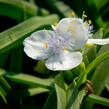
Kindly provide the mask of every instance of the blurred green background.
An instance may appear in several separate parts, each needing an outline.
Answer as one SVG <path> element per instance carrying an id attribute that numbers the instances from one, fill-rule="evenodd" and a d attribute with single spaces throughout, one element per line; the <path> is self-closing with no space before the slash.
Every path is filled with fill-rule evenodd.
<path id="1" fill-rule="evenodd" d="M 0 0 L 0 109 L 57 109 L 65 109 L 57 107 L 58 101 L 56 97 L 56 91 L 53 84 L 56 76 L 59 73 L 50 71 L 44 67 L 43 61 L 37 61 L 33 60 L 26 56 L 23 50 L 23 46 L 22 41 L 27 37 L 33 32 L 42 29 L 51 29 L 51 24 L 55 24 L 62 18 L 71 16 L 72 11 L 77 16 L 81 18 L 84 10 L 88 17 L 85 19 L 91 20 L 94 27 L 95 38 L 109 38 L 109 0 Z M 88 75 L 88 79 L 92 80 L 93 86 L 94 94 L 109 98 L 109 58 L 99 65 Z M 86 67 L 91 62 L 98 56 L 104 52 L 109 50 L 109 45 L 102 46 L 104 47 L 98 46 L 94 46 L 87 51 L 87 62 Z M 94 102 L 89 99 L 84 99 L 80 109 L 109 109 L 109 107 L 105 106 L 102 104 L 94 104 Z M 72 71 L 72 75 L 66 79 L 67 83 L 71 82 L 74 78 L 78 76 L 78 68 L 73 70 Z M 74 108 L 77 109 L 79 108 Z"/>

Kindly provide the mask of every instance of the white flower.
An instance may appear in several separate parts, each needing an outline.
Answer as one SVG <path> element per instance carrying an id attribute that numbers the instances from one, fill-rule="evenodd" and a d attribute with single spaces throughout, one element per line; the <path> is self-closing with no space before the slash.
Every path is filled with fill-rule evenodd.
<path id="1" fill-rule="evenodd" d="M 45 64 L 48 69 L 53 70 L 69 70 L 77 66 L 81 63 L 83 58 L 81 52 L 78 51 L 83 48 L 86 43 L 90 43 L 102 45 L 107 44 L 109 43 L 109 39 L 91 39 L 92 33 L 91 35 L 92 26 L 87 22 L 83 22 L 83 20 L 78 18 L 64 18 L 58 23 L 56 27 L 53 26 L 53 31 L 49 30 L 42 30 L 35 32 L 29 37 L 24 40 L 24 50 L 27 55 L 33 59 L 38 60 L 46 60 Z"/>

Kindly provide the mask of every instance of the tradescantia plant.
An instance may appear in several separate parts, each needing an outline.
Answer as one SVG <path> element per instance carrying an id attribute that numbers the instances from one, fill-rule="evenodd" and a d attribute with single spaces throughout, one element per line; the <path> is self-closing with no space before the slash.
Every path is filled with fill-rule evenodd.
<path id="1" fill-rule="evenodd" d="M 103 1 L 101 0 L 93 1 L 95 0 L 89 0 L 83 2 L 75 0 L 39 0 L 0 0 L 0 32 L 1 30 L 0 37 L 0 109 L 100 109 L 98 108 L 109 109 L 109 97 L 107 96 L 109 93 L 109 32 L 107 15 L 108 11 L 108 0 Z M 90 17 L 91 21 L 90 22 L 89 18 L 84 14 L 84 9 L 89 17 Z M 83 11 L 83 18 L 80 17 Z"/>
<path id="2" fill-rule="evenodd" d="M 92 28 L 93 28 L 90 22 L 91 21 L 84 21 L 84 17 L 83 19 L 78 18 L 74 17 L 76 18 L 65 18 L 63 19 L 55 26 L 52 25 L 53 30 L 42 30 L 32 33 L 29 38 L 28 36 L 24 41 L 23 43 L 24 45 L 24 50 L 27 55 L 33 59 L 38 60 L 45 60 L 45 66 L 50 70 L 57 71 L 65 71 L 66 74 L 63 75 L 65 75 L 69 75 L 67 71 L 72 69 L 76 67 L 81 64 L 83 60 L 84 50 L 86 49 L 87 45 L 94 44 L 102 45 L 109 44 L 109 39 L 93 39 L 92 36 Z M 74 87 L 70 89 L 70 87 L 64 88 L 59 89 L 60 85 L 58 84 L 60 83 L 59 80 L 57 81 L 55 85 L 57 96 L 58 101 L 59 103 L 57 106 L 58 109 L 80 109 L 80 105 L 84 97 L 87 93 L 86 92 L 87 91 L 89 91 L 88 93 L 92 93 L 91 91 L 93 90 L 90 85 L 86 86 L 86 91 L 85 90 L 83 87 L 79 92 L 79 88 L 85 81 L 86 83 L 88 73 L 97 65 L 109 57 L 109 52 L 104 53 L 104 54 L 97 58 L 85 69 L 85 65 L 83 70 L 79 76 L 79 78 Z M 92 99 L 96 101 L 94 102 L 98 102 L 98 98 L 100 101 L 99 103 L 105 102 L 101 100 L 104 100 L 96 96 L 96 97 L 92 95 L 93 96 L 89 96 L 89 99 Z M 108 106 L 109 101 L 105 99 L 106 106 L 107 105 Z M 60 79 L 61 79 L 63 74 L 60 72 L 61 74 L 58 75 L 62 75 L 57 78 Z M 64 100 L 63 99 L 60 104 L 59 100 L 61 100 L 63 96 Z M 63 84 L 65 84 L 65 80 L 64 82 L 61 80 Z M 45 109 L 48 107 L 44 106 L 46 107 Z M 79 102 L 78 100 L 79 98 Z"/>
<path id="3" fill-rule="evenodd" d="M 82 56 L 84 47 L 87 44 L 97 44 L 102 45 L 109 44 L 109 39 L 91 39 L 92 35 L 91 30 L 92 32 L 92 27 L 89 22 L 85 21 L 84 23 L 83 19 L 77 18 L 64 18 L 55 26 L 51 26 L 53 27 L 53 31 L 49 30 L 42 30 L 32 33 L 32 35 L 24 40 L 24 50 L 27 55 L 32 58 L 36 60 L 42 60 L 46 59 L 46 60 L 45 64 L 48 69 L 53 70 L 69 70 L 76 67 L 82 62 L 83 58 Z M 82 50 L 81 52 L 79 51 Z"/>

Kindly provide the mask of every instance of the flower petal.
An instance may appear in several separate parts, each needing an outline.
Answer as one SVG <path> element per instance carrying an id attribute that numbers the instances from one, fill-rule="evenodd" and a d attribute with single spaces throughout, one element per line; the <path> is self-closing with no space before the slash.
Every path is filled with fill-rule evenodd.
<path id="1" fill-rule="evenodd" d="M 90 44 L 95 44 L 102 45 L 109 44 L 109 39 L 88 39 L 87 43 Z"/>
<path id="2" fill-rule="evenodd" d="M 77 66 L 81 63 L 82 59 L 82 54 L 79 52 L 72 52 L 74 53 L 67 51 L 62 52 L 61 54 L 57 54 L 52 56 L 48 59 L 47 59 L 45 64 L 48 69 L 56 71 L 59 70 L 69 70 Z"/>
<path id="3" fill-rule="evenodd" d="M 28 37 L 25 39 L 23 45 L 24 43 L 24 50 L 27 55 L 33 59 L 39 60 L 48 58 L 52 53 L 52 48 L 49 44 L 49 40 L 56 34 L 52 31 L 48 30 L 41 30 L 36 32 L 35 32 L 29 37 Z"/>
<path id="4" fill-rule="evenodd" d="M 76 49 L 82 48 L 84 44 L 85 44 L 88 39 L 89 35 L 89 33 L 87 27 L 85 30 L 84 25 L 84 24 L 82 20 L 83 19 L 75 18 L 65 18 L 61 20 L 56 27 L 56 30 L 59 35 L 65 39 L 65 40 L 69 38 L 72 44 L 75 48 Z"/>

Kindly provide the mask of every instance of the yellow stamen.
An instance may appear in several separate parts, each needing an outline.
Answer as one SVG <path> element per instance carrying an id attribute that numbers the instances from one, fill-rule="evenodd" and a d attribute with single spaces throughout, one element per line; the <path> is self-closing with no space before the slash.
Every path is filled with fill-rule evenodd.
<path id="1" fill-rule="evenodd" d="M 82 14 L 83 18 L 85 18 L 88 16 L 85 14 L 85 11 L 83 11 L 83 16 Z"/>
<path id="2" fill-rule="evenodd" d="M 69 13 L 68 16 L 69 17 L 75 17 L 76 16 L 75 11 L 74 13 L 73 11 Z"/>
<path id="3" fill-rule="evenodd" d="M 55 22 L 54 25 L 55 26 L 59 23 Z"/>
<path id="4" fill-rule="evenodd" d="M 89 26 L 87 22 L 85 22 L 84 25 L 85 28 L 89 28 L 87 27 Z"/>
<path id="5" fill-rule="evenodd" d="M 88 23 L 91 24 L 92 24 L 91 20 L 88 20 Z"/>
<path id="6" fill-rule="evenodd" d="M 90 44 L 92 43 L 88 44 L 90 43 L 86 44 L 85 45 L 86 48 L 90 48 L 94 47 L 94 44 Z"/>
<path id="7" fill-rule="evenodd" d="M 46 42 L 44 46 L 44 48 L 46 48 L 47 50 L 48 46 L 48 42 Z"/>
<path id="8" fill-rule="evenodd" d="M 69 25 L 68 30 L 72 31 L 72 26 L 70 26 Z"/>
<path id="9" fill-rule="evenodd" d="M 84 14 L 83 13 L 83 17 L 86 18 L 88 16 Z"/>
<path id="10" fill-rule="evenodd" d="M 66 52 L 69 50 L 67 49 L 69 48 L 65 47 L 62 49 Z"/>

